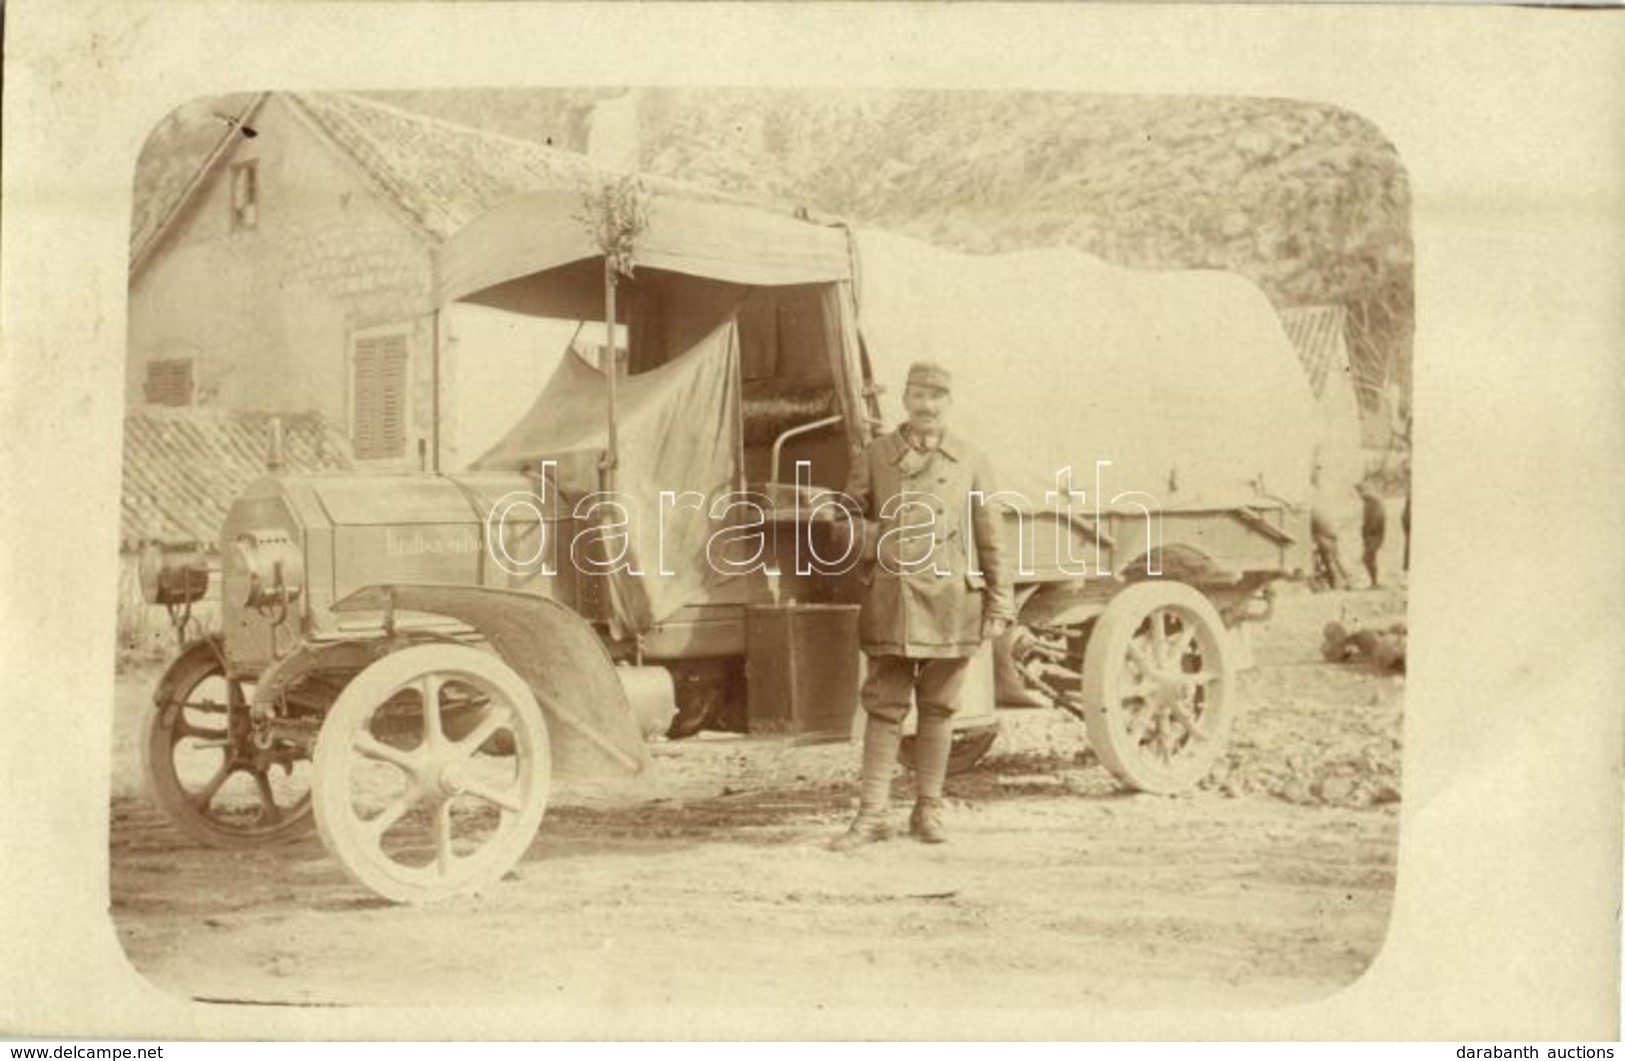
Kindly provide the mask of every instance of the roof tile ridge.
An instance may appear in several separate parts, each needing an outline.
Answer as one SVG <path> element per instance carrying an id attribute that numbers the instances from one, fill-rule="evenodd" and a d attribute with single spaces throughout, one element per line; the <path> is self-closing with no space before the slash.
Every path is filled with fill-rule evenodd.
<path id="1" fill-rule="evenodd" d="M 485 139 L 506 142 L 518 147 L 533 149 L 577 162 L 586 168 L 603 175 L 618 176 L 624 171 L 611 169 L 594 162 L 584 153 L 527 138 L 470 125 L 400 107 L 355 92 L 327 91 L 298 94 L 309 97 L 330 98 L 389 113 L 396 117 L 465 134 L 472 134 Z"/>
<path id="2" fill-rule="evenodd" d="M 313 131 L 326 140 L 329 148 L 343 157 L 409 225 L 423 238 L 434 245 L 443 242 L 445 237 L 420 211 L 404 199 L 398 183 L 382 172 L 377 160 L 363 156 L 350 142 L 350 134 L 333 126 L 312 103 L 312 99 L 346 95 L 341 93 L 302 92 L 279 93 L 287 99 L 296 115 L 307 123 Z M 372 137 L 363 135 L 374 154 L 378 147 Z"/>

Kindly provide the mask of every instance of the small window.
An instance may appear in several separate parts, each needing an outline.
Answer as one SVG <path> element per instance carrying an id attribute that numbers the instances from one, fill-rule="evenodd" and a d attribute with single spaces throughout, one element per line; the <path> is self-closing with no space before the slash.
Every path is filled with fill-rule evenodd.
<path id="1" fill-rule="evenodd" d="M 233 230 L 251 229 L 257 227 L 258 194 L 257 161 L 250 161 L 232 165 L 230 172 L 232 226 Z"/>
<path id="2" fill-rule="evenodd" d="M 193 362 L 190 358 L 152 361 L 147 363 L 144 388 L 146 402 L 154 405 L 187 406 L 193 403 Z"/>
<path id="3" fill-rule="evenodd" d="M 392 334 L 355 338 L 353 349 L 353 445 L 355 459 L 374 460 L 398 458 L 405 454 L 408 342 L 405 331 Z"/>

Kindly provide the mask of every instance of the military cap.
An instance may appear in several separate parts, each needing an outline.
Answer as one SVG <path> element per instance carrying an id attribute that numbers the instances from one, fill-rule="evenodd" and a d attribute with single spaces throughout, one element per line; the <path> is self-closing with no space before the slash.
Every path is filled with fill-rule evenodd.
<path id="1" fill-rule="evenodd" d="M 946 392 L 951 392 L 952 375 L 938 363 L 930 361 L 918 361 L 911 365 L 908 371 L 906 383 L 909 386 L 918 386 L 934 388 Z"/>

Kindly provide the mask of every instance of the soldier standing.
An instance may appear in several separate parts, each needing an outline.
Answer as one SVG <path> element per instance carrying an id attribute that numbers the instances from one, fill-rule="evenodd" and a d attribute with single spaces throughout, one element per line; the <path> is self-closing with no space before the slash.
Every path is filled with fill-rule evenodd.
<path id="1" fill-rule="evenodd" d="M 897 431 L 872 441 L 854 465 L 846 490 L 862 518 L 865 538 L 860 643 L 869 661 L 860 699 L 866 714 L 859 810 L 848 831 L 830 845 L 839 851 L 890 838 L 890 785 L 904 721 L 913 705 L 918 709 L 915 770 L 917 796 L 909 831 L 925 843 L 943 843 L 942 796 L 952 739 L 952 722 L 972 659 L 984 641 L 1001 635 L 1012 620 L 1011 592 L 1001 562 L 999 517 L 971 495 L 993 493 L 986 461 L 969 443 L 946 430 L 946 415 L 951 403 L 951 374 L 933 362 L 911 365 L 902 399 L 908 419 Z"/>

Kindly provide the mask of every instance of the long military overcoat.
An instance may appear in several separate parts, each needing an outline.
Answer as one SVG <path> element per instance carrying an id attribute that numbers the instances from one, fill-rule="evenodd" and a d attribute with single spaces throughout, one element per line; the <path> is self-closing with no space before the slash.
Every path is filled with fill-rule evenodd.
<path id="1" fill-rule="evenodd" d="M 852 468 L 846 491 L 864 517 L 865 558 L 857 574 L 864 584 L 860 622 L 860 645 L 867 654 L 925 658 L 970 657 L 980 647 L 983 615 L 1012 617 L 1011 591 L 1002 555 L 998 514 L 987 504 L 972 504 L 973 491 L 985 497 L 994 493 L 986 460 L 971 444 L 948 432 L 935 448 L 923 451 L 911 447 L 901 429 L 872 441 Z"/>

